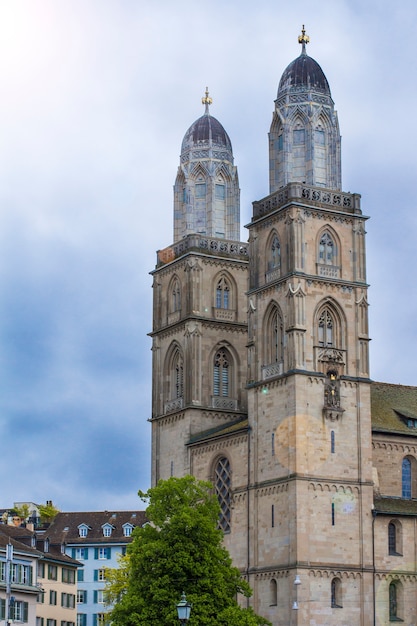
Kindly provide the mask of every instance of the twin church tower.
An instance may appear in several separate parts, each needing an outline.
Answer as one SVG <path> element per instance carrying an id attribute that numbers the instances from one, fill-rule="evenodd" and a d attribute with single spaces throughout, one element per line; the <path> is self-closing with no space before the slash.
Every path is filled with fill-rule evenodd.
<path id="1" fill-rule="evenodd" d="M 338 120 L 327 79 L 318 63 L 306 53 L 308 38 L 303 29 L 300 55 L 286 68 L 280 79 L 269 137 L 269 196 L 254 202 L 248 243 L 240 241 L 239 183 L 230 138 L 218 120 L 211 115 L 209 92 L 203 97 L 204 113 L 185 133 L 174 190 L 174 243 L 158 253 L 153 278 L 153 310 L 152 481 L 190 474 L 213 483 L 221 505 L 221 524 L 227 549 L 255 591 L 250 604 L 276 626 L 292 624 L 373 624 L 374 596 L 372 541 L 373 505 L 368 317 L 365 245 L 365 221 L 358 194 L 344 193 L 341 184 L 341 142 Z"/>

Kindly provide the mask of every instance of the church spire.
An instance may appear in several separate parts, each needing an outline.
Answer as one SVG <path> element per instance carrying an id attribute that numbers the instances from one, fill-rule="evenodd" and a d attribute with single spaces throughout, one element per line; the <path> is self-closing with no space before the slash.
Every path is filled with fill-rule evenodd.
<path id="1" fill-rule="evenodd" d="M 302 28 L 302 32 L 300 36 L 298 38 L 298 42 L 303 45 L 302 46 L 302 50 L 301 54 L 305 55 L 306 53 L 306 45 L 309 43 L 310 39 L 308 35 L 306 35 L 306 32 L 304 24 L 303 24 Z"/>
<path id="2" fill-rule="evenodd" d="M 205 115 L 209 115 L 209 107 L 212 103 L 213 101 L 211 97 L 209 95 L 208 87 L 206 87 L 205 95 L 202 98 L 202 104 L 205 105 Z"/>

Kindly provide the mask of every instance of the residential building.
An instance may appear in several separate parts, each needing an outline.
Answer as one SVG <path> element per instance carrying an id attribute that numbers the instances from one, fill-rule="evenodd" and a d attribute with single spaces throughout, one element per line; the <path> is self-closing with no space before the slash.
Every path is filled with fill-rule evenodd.
<path id="1" fill-rule="evenodd" d="M 105 620 L 105 614 L 108 609 L 104 604 L 104 591 L 106 576 L 106 568 L 118 568 L 118 558 L 126 552 L 126 548 L 132 539 L 132 532 L 136 526 L 142 526 L 146 520 L 144 511 L 104 511 L 100 512 L 82 512 L 58 513 L 43 537 L 52 545 L 65 545 L 65 554 L 84 565 L 78 570 L 77 593 L 77 615 L 76 620 L 77 626 L 97 626 Z M 56 626 L 46 624 L 37 626 Z"/>
<path id="2" fill-rule="evenodd" d="M 37 565 L 42 557 L 42 553 L 36 550 L 33 538 L 23 529 L 12 526 L 0 524 L 0 621 L 8 619 L 26 624 L 30 626 L 36 626 L 36 618 L 37 598 L 40 590 L 37 581 Z"/>
<path id="3" fill-rule="evenodd" d="M 368 287 L 366 272 L 365 223 L 360 194 L 342 191 L 340 129 L 329 84 L 321 66 L 307 54 L 308 37 L 303 29 L 299 39 L 301 54 L 282 71 L 269 132 L 269 195 L 254 202 L 248 243 L 239 241 L 239 191 L 230 138 L 219 121 L 211 115 L 212 101 L 207 91 L 203 98 L 204 114 L 185 132 L 174 190 L 173 244 L 158 251 L 153 277 L 152 481 L 188 474 L 213 482 L 220 504 L 224 543 L 254 591 L 250 604 L 276 626 L 292 624 L 384 626 L 397 621 L 416 625 L 417 582 L 417 389 L 372 382 L 369 370 Z"/>

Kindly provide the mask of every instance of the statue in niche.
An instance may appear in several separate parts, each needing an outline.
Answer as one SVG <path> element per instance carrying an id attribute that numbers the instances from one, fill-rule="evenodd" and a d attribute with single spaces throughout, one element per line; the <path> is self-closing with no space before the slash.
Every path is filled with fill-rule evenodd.
<path id="1" fill-rule="evenodd" d="M 331 421 L 336 421 L 342 416 L 344 409 L 340 405 L 340 382 L 337 370 L 331 370 L 327 372 L 324 391 L 324 416 Z"/>
<path id="2" fill-rule="evenodd" d="M 340 407 L 340 393 L 338 376 L 336 371 L 328 371 L 327 376 L 325 387 L 325 405 L 328 407 Z"/>

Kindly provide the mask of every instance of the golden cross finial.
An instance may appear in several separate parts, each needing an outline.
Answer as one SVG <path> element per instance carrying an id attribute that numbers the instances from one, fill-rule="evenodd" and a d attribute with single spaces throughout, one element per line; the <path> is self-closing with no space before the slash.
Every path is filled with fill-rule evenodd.
<path id="1" fill-rule="evenodd" d="M 209 111 L 209 105 L 211 105 L 213 101 L 211 97 L 209 95 L 208 87 L 206 87 L 205 96 L 202 97 L 202 104 L 206 105 L 205 106 L 205 112 L 208 113 Z"/>
<path id="2" fill-rule="evenodd" d="M 308 35 L 306 35 L 305 27 L 303 23 L 302 30 L 302 34 L 298 37 L 298 41 L 301 45 L 302 43 L 302 53 L 305 53 L 306 51 L 305 45 L 309 43 L 310 39 Z"/>

